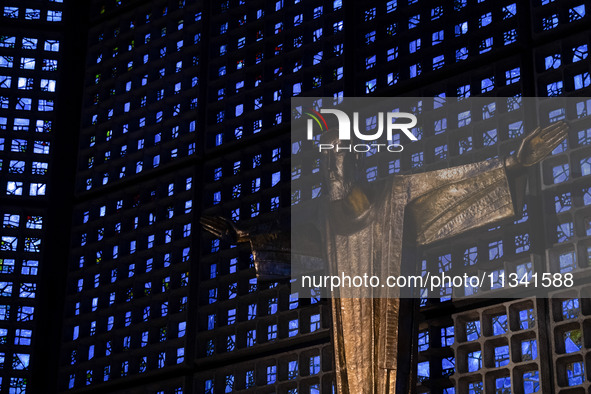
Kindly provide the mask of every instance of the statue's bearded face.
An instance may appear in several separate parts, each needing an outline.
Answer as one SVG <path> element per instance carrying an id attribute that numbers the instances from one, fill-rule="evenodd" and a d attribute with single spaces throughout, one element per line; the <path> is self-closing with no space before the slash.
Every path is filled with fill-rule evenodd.
<path id="1" fill-rule="evenodd" d="M 321 138 L 321 143 L 328 143 L 333 145 L 336 149 L 322 150 L 321 164 L 321 168 L 324 178 L 324 189 L 331 201 L 340 200 L 346 198 L 351 189 L 351 186 L 354 181 L 355 173 L 355 154 L 344 150 L 337 150 L 336 146 L 349 146 L 349 144 L 342 144 L 338 137 L 338 133 L 335 130 L 326 132 Z"/>

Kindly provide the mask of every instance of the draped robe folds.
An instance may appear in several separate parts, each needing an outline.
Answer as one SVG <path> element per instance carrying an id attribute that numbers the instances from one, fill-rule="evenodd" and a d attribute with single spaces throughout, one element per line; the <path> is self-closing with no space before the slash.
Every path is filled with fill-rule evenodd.
<path id="1" fill-rule="evenodd" d="M 328 265 L 332 275 L 378 275 L 383 282 L 387 276 L 397 276 L 403 273 L 403 247 L 408 242 L 417 245 L 424 245 L 460 234 L 466 231 L 514 216 L 524 190 L 523 179 L 508 175 L 502 159 L 495 159 L 421 174 L 395 176 L 389 179 L 380 193 L 374 196 L 370 208 L 359 217 L 347 216 L 341 208 L 328 209 L 325 231 Z M 410 389 L 409 381 L 396 380 L 400 368 L 405 368 L 404 374 L 408 379 L 410 367 L 399 362 L 400 344 L 411 343 L 412 332 L 399 332 L 401 318 L 410 318 L 400 311 L 401 305 L 398 288 L 341 288 L 332 293 L 333 335 L 335 352 L 337 392 L 341 394 L 406 394 Z M 406 364 L 411 360 L 406 352 Z M 419 271 L 411 267 L 413 275 Z"/>

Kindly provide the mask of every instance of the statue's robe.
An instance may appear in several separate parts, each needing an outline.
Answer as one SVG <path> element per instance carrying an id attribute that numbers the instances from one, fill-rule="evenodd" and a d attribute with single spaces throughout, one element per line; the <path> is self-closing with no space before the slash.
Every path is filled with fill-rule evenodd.
<path id="1" fill-rule="evenodd" d="M 379 193 L 372 196 L 370 208 L 359 216 L 347 213 L 342 204 L 333 204 L 326 215 L 325 237 L 328 265 L 332 274 L 363 275 L 378 275 L 383 282 L 388 275 L 396 276 L 406 273 L 416 274 L 419 270 L 412 271 L 412 262 L 403 261 L 403 249 L 410 245 L 424 245 L 441 240 L 514 216 L 524 190 L 524 180 L 508 175 L 502 159 L 493 159 L 483 162 L 419 174 L 396 176 L 388 179 Z M 337 392 L 341 394 L 398 394 L 412 392 L 411 369 L 410 345 L 413 332 L 400 332 L 402 320 L 413 320 L 412 310 L 401 312 L 400 308 L 404 306 L 397 289 L 349 288 L 333 294 L 332 308 Z M 402 271 L 410 264 L 410 271 Z"/>

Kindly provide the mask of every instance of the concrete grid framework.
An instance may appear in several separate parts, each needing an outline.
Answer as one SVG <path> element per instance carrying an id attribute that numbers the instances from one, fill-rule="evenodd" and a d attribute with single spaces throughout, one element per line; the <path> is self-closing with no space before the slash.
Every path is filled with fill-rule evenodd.
<path id="1" fill-rule="evenodd" d="M 588 21 L 591 4 L 584 1 L 366 1 L 361 4 L 348 1 L 97 1 L 86 4 L 32 0 L 2 4 L 0 87 L 2 238 L 1 259 L 0 352 L 4 352 L 0 393 L 39 392 L 39 381 L 62 392 L 215 393 L 233 392 L 330 393 L 333 379 L 328 300 L 298 298 L 285 283 L 257 283 L 248 249 L 222 244 L 201 234 L 197 219 L 203 214 L 222 214 L 249 226 L 285 221 L 297 197 L 290 194 L 289 96 L 300 95 L 332 97 L 353 96 L 589 96 Z M 451 301 L 425 302 L 419 331 L 418 392 L 445 393 L 550 392 L 579 393 L 589 389 L 588 289 L 582 287 L 547 300 L 480 301 L 476 304 Z M 538 168 L 531 170 L 526 213 L 505 231 L 493 229 L 424 251 L 425 265 L 469 265 L 470 269 L 541 270 L 551 266 L 585 275 L 589 261 L 591 130 L 576 121 L 568 141 Z M 535 115 L 520 129 L 502 128 L 467 132 L 451 126 L 412 145 L 412 153 L 376 172 L 417 172 L 484 159 L 513 151 L 518 137 L 535 125 Z"/>

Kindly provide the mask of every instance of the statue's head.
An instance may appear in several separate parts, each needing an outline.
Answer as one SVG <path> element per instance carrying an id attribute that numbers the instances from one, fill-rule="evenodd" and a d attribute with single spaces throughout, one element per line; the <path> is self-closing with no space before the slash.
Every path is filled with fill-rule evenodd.
<path id="1" fill-rule="evenodd" d="M 320 138 L 320 144 L 332 144 L 335 149 L 323 149 L 320 166 L 323 176 L 324 191 L 332 202 L 346 198 L 355 180 L 355 153 L 343 149 L 337 150 L 336 146 L 350 146 L 350 141 L 343 143 L 339 138 L 337 130 L 332 129 L 322 134 Z"/>

